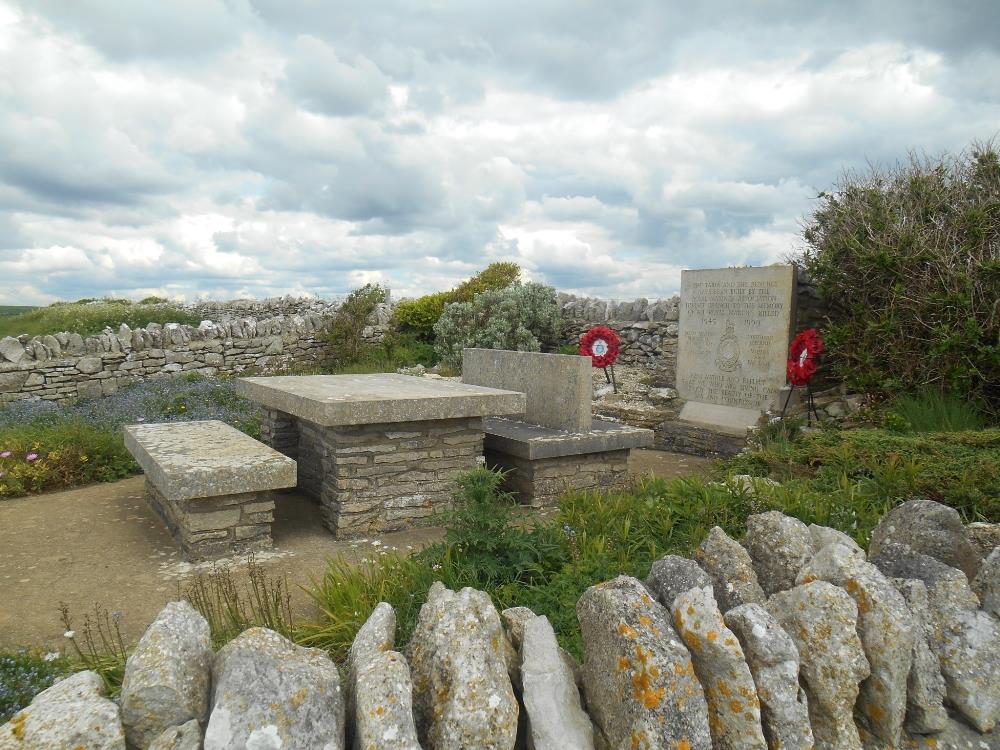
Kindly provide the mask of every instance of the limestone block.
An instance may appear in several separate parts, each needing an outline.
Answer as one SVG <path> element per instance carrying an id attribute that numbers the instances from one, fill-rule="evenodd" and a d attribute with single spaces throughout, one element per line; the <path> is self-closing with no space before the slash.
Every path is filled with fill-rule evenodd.
<path id="1" fill-rule="evenodd" d="M 154 739 L 147 750 L 202 750 L 202 733 L 198 720 L 193 719 L 181 725 L 170 727 Z"/>
<path id="2" fill-rule="evenodd" d="M 807 694 L 810 720 L 817 746 L 834 750 L 861 750 L 861 742 L 853 717 L 853 708 L 859 692 L 859 683 L 869 676 L 870 670 L 862 645 L 856 631 L 857 605 L 845 591 L 825 581 L 815 581 L 773 595 L 765 606 L 795 643 L 800 659 L 800 675 Z"/>
<path id="3" fill-rule="evenodd" d="M 990 554 L 984 561 L 972 583 L 972 588 L 979 598 L 983 609 L 997 617 L 1000 617 L 1000 547 L 995 547 Z"/>
<path id="4" fill-rule="evenodd" d="M 835 543 L 841 544 L 853 550 L 863 558 L 865 557 L 865 552 L 856 541 L 846 534 L 838 530 L 828 527 L 815 524 L 810 524 L 808 528 L 812 539 L 813 551 L 817 552 L 828 545 Z"/>
<path id="5" fill-rule="evenodd" d="M 126 750 L 125 738 L 117 705 L 105 697 L 104 683 L 98 674 L 92 671 L 82 671 L 67 677 L 35 696 L 30 705 L 17 712 L 8 722 L 0 727 L 0 747 L 4 750 L 52 750 L 56 748 L 84 748 L 88 750 Z"/>
<path id="6" fill-rule="evenodd" d="M 782 590 L 786 590 L 795 585 L 796 577 L 803 566 L 809 561 L 813 553 L 812 537 L 807 526 L 799 520 L 778 511 L 771 511 L 764 513 L 750 515 L 747 520 L 747 533 L 744 539 L 744 545 L 751 558 L 759 583 L 767 596 Z"/>
<path id="7" fill-rule="evenodd" d="M 27 371 L 15 371 L 11 372 L 0 373 L 0 393 L 6 393 L 17 392 L 23 387 L 28 384 L 29 374 Z M 33 377 L 37 373 L 31 373 Z M 44 376 L 42 376 L 42 382 L 44 382 Z M 30 383 L 33 385 L 37 383 Z"/>
<path id="8" fill-rule="evenodd" d="M 18 363 L 25 359 L 27 355 L 23 345 L 15 338 L 6 335 L 0 342 L 0 358 L 10 362 Z"/>
<path id="9" fill-rule="evenodd" d="M 721 610 L 725 612 L 734 607 L 749 603 L 763 604 L 767 599 L 758 581 L 750 556 L 742 546 L 726 534 L 719 526 L 712 528 L 695 553 L 695 559 L 712 580 L 714 593 Z"/>
<path id="10" fill-rule="evenodd" d="M 583 593 L 576 606 L 584 643 L 584 687 L 589 714 L 612 748 L 644 747 L 685 748 L 692 750 L 712 750 L 707 705 L 689 654 L 672 627 L 668 611 L 655 601 L 639 580 L 625 576 L 590 587 Z"/>
<path id="11" fill-rule="evenodd" d="M 691 589 L 706 586 L 712 586 L 712 580 L 698 564 L 690 559 L 674 555 L 667 555 L 654 562 L 645 583 L 648 589 L 654 593 L 661 604 L 670 610 L 676 596 Z"/>
<path id="12" fill-rule="evenodd" d="M 93 374 L 103 370 L 103 362 L 101 357 L 95 356 L 90 357 L 83 357 L 78 360 L 76 364 L 76 367 L 79 372 L 86 374 Z"/>
<path id="13" fill-rule="evenodd" d="M 212 707 L 204 739 L 204 750 L 243 750 L 254 747 L 290 750 L 343 749 L 345 730 L 344 702 L 337 668 L 323 651 L 297 646 L 272 630 L 251 627 L 216 653 L 212 672 L 213 686 Z"/>
<path id="14" fill-rule="evenodd" d="M 147 630 L 127 661 L 121 693 L 122 718 L 128 742 L 139 747 L 145 747 L 169 727 L 179 725 L 193 719 L 203 723 L 207 719 L 212 655 L 210 629 L 204 618 L 186 600 L 168 603 Z"/>
<path id="15" fill-rule="evenodd" d="M 457 750 L 474 747 L 484 750 L 511 750 L 516 739 L 518 711 L 509 676 L 509 665 L 514 656 L 495 609 L 488 595 L 470 588 L 455 592 L 435 581 L 430 590 L 407 650 L 413 681 L 414 712 L 421 743 L 439 750 Z"/>
<path id="16" fill-rule="evenodd" d="M 674 626 L 691 653 L 695 673 L 704 691 L 709 713 L 709 725 L 714 748 L 729 750 L 756 749 L 763 750 L 767 747 L 761 726 L 760 706 L 755 684 L 736 635 L 724 624 L 710 585 L 679 593 L 674 600 L 672 608 Z"/>
<path id="17" fill-rule="evenodd" d="M 755 684 L 761 707 L 762 728 L 769 748 L 787 750 L 810 750 L 815 744 L 808 712 L 808 702 L 804 692 L 799 686 L 799 655 L 794 643 L 775 618 L 759 604 L 746 604 L 729 610 L 724 617 L 725 623 L 739 639 Z"/>
<path id="18" fill-rule="evenodd" d="M 100 398 L 103 394 L 103 389 L 100 380 L 93 380 L 91 381 L 83 381 L 78 383 L 76 389 L 77 395 L 82 399 Z"/>
<path id="19" fill-rule="evenodd" d="M 942 731 L 947 724 L 948 717 L 943 705 L 946 689 L 937 655 L 930 649 L 931 628 L 928 620 L 930 616 L 927 589 L 923 582 L 916 579 L 895 578 L 890 580 L 906 601 L 914 629 L 914 643 L 912 664 L 907 684 L 906 730 L 913 733 L 924 734 Z"/>

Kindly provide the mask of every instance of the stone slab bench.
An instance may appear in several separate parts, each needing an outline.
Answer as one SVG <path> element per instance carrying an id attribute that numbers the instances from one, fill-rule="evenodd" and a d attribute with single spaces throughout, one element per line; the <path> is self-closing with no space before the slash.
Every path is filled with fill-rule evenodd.
<path id="1" fill-rule="evenodd" d="M 146 474 L 146 499 L 164 521 L 188 559 L 205 559 L 270 548 L 274 505 L 271 491 L 296 486 L 296 462 L 225 423 L 213 420 L 188 422 L 129 425 L 124 428 L 125 445 Z"/>
<path id="2" fill-rule="evenodd" d="M 561 430 L 512 419 L 484 418 L 484 448 L 487 465 L 509 472 L 505 481 L 505 489 L 517 494 L 524 503 L 537 507 L 556 505 L 562 493 L 572 490 L 593 490 L 620 487 L 626 483 L 629 453 L 631 449 L 649 447 L 654 443 L 652 430 L 593 419 L 590 429 L 577 431 Z"/>

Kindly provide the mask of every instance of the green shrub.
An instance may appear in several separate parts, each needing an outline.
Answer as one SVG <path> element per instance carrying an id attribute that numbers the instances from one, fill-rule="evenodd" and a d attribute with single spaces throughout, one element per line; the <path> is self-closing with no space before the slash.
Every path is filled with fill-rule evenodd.
<path id="1" fill-rule="evenodd" d="M 97 481 L 113 481 L 127 476 L 137 471 L 137 466 L 124 446 L 121 436 L 103 426 L 90 424 L 78 418 L 67 422 L 15 425 L 0 429 L 0 499 L 76 486 Z"/>
<path id="2" fill-rule="evenodd" d="M 6 723 L 17 711 L 28 705 L 37 694 L 51 686 L 56 680 L 66 674 L 68 666 L 64 658 L 51 659 L 33 651 L 0 652 L 0 724 Z"/>
<path id="3" fill-rule="evenodd" d="M 351 292 L 342 303 L 333 317 L 327 337 L 332 359 L 339 365 L 347 365 L 357 362 L 361 359 L 366 347 L 362 334 L 370 315 L 375 312 L 378 305 L 386 301 L 387 295 L 386 289 L 378 285 L 368 284 Z"/>
<path id="4" fill-rule="evenodd" d="M 433 293 L 414 300 L 405 300 L 397 303 L 393 318 L 394 326 L 402 331 L 416 334 L 421 340 L 432 341 L 434 334 L 434 325 L 440 318 L 447 304 L 458 302 L 471 302 L 477 294 L 504 289 L 519 282 L 521 268 L 513 262 L 495 262 L 474 276 L 466 280 L 450 291 Z"/>
<path id="5" fill-rule="evenodd" d="M 86 300 L 56 303 L 20 314 L 7 317 L 0 317 L 0 336 L 41 335 L 63 332 L 77 333 L 84 336 L 98 334 L 107 326 L 117 331 L 123 322 L 133 329 L 145 326 L 152 322 L 161 323 L 172 322 L 195 325 L 201 321 L 198 316 L 166 301 L 153 304 L 136 303 L 123 299 L 105 299 L 100 301 Z"/>
<path id="6" fill-rule="evenodd" d="M 458 370 L 461 366 L 462 349 L 472 347 L 529 351 L 539 351 L 543 345 L 552 346 L 557 341 L 561 323 L 555 292 L 552 287 L 534 283 L 513 285 L 503 290 L 488 291 L 476 296 L 472 302 L 450 304 L 434 328 L 437 351 L 443 363 Z"/>
<path id="7" fill-rule="evenodd" d="M 802 260 L 830 308 L 826 337 L 827 355 L 835 373 L 855 389 L 892 394 L 929 388 L 981 398 L 993 414 L 1000 410 L 1000 316 L 995 305 L 1000 296 L 1000 261 L 996 249 L 1000 241 L 1000 156 L 992 144 L 976 145 L 960 156 L 934 159 L 911 157 L 908 164 L 844 176 L 833 193 L 820 193 L 819 205 L 804 229 L 805 248 Z"/>
<path id="8" fill-rule="evenodd" d="M 953 394 L 943 394 L 937 391 L 924 391 L 919 393 L 903 395 L 895 399 L 890 412 L 900 420 L 896 423 L 900 429 L 916 432 L 957 432 L 984 429 L 987 425 L 986 418 L 976 405 Z"/>

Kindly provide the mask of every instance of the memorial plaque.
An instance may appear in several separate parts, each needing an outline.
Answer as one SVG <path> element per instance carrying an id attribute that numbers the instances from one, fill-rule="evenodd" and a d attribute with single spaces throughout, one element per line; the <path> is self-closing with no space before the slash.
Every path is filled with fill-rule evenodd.
<path id="1" fill-rule="evenodd" d="M 760 412 L 775 405 L 779 392 L 786 382 L 785 365 L 794 316 L 796 268 L 787 264 L 765 267 L 698 270 L 684 270 L 682 275 L 677 368 L 677 389 L 681 398 L 694 403 L 686 405 L 680 418 L 739 430 L 755 423 Z"/>

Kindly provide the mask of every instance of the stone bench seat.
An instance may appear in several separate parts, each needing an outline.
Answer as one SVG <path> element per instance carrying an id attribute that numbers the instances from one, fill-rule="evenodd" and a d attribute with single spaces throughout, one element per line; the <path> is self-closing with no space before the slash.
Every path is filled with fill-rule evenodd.
<path id="1" fill-rule="evenodd" d="M 206 421 L 129 425 L 124 428 L 125 445 L 146 474 L 146 499 L 163 520 L 188 559 L 205 559 L 270 548 L 272 544 L 271 528 L 274 506 L 271 491 L 296 486 L 296 462 L 225 423 L 212 420 Z"/>
<path id="2" fill-rule="evenodd" d="M 650 430 L 594 419 L 589 429 L 575 431 L 558 429 L 505 418 L 484 418 L 484 447 L 487 465 L 509 471 L 504 487 L 519 496 L 521 501 L 536 507 L 554 506 L 564 491 L 607 489 L 625 485 L 630 449 L 651 447 L 654 433 Z"/>

